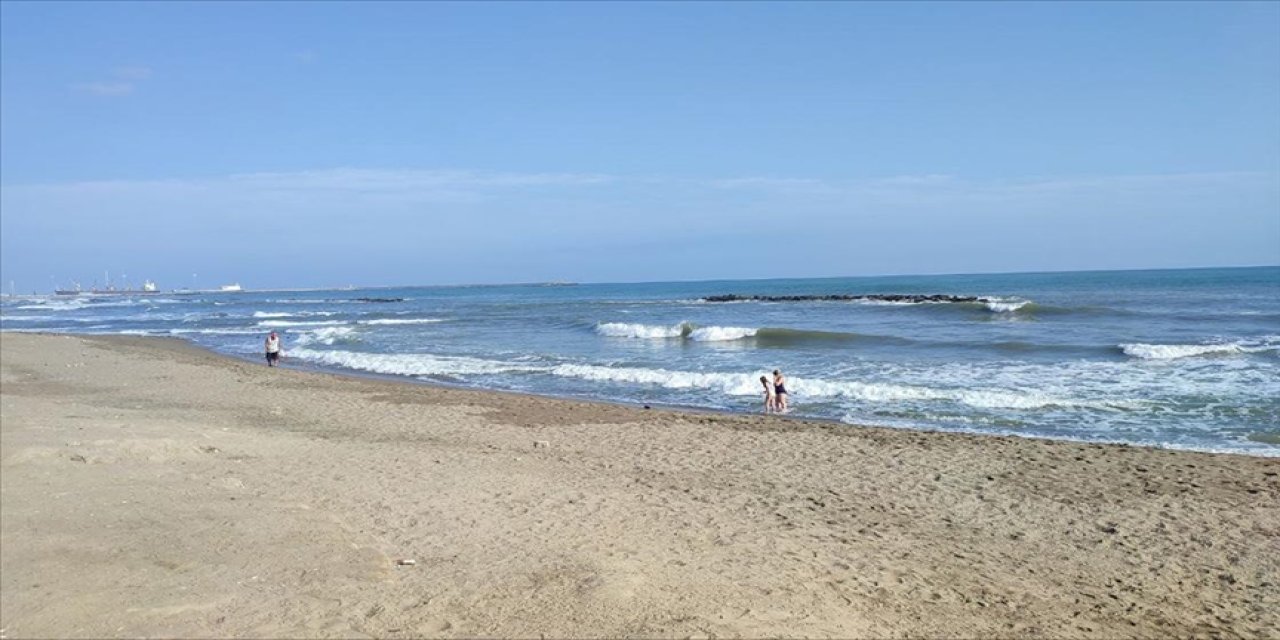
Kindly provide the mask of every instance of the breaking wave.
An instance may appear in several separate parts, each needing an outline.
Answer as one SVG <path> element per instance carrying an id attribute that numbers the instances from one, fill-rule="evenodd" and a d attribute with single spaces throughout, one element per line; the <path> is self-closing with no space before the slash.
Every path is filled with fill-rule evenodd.
<path id="1" fill-rule="evenodd" d="M 342 325 L 346 324 L 346 321 L 334 320 L 299 321 L 277 320 L 266 320 L 257 323 L 257 326 L 264 327 L 282 327 L 305 326 Z"/>
<path id="2" fill-rule="evenodd" d="M 42 322 L 46 321 L 59 320 L 59 317 L 47 315 L 37 315 L 19 316 L 0 314 L 0 322 L 24 321 L 33 322 Z"/>
<path id="3" fill-rule="evenodd" d="M 374 373 L 409 376 L 470 375 L 541 371 L 544 367 L 517 363 L 490 360 L 461 356 L 442 356 L 427 354 L 380 354 L 333 350 L 320 351 L 303 348 L 296 348 L 288 352 L 292 357 L 320 364 Z"/>
<path id="4" fill-rule="evenodd" d="M 724 326 L 713 326 L 701 327 L 688 321 L 672 325 L 650 325 L 634 323 L 603 323 L 596 325 L 595 330 L 600 336 L 645 339 L 662 339 L 681 338 L 700 342 L 729 341 L 751 339 L 760 345 L 778 346 L 808 342 L 833 342 L 858 341 L 906 344 L 915 342 L 909 339 L 886 336 L 859 334 L 846 332 L 780 328 L 759 328 Z"/>
<path id="5" fill-rule="evenodd" d="M 208 328 L 206 329 L 171 329 L 167 332 L 172 335 L 186 335 L 190 334 L 201 335 L 263 335 L 262 331 L 256 329 L 240 328 Z"/>
<path id="6" fill-rule="evenodd" d="M 85 299 L 77 299 L 67 300 L 50 300 L 38 302 L 35 304 L 22 305 L 15 308 L 17 309 L 24 310 L 74 310 L 84 308 L 89 302 Z"/>
<path id="7" fill-rule="evenodd" d="M 1116 403 L 1091 403 L 1038 392 L 1000 389 L 951 389 L 899 384 L 789 377 L 787 386 L 794 398 L 847 398 L 873 402 L 927 401 L 952 401 L 979 408 L 1040 409 L 1054 407 L 1084 407 L 1112 410 Z M 739 374 L 712 372 L 689 372 L 660 369 L 615 367 L 577 364 L 563 364 L 550 369 L 554 375 L 600 381 L 653 385 L 671 389 L 705 389 L 728 395 L 753 396 L 760 392 L 758 377 L 764 373 Z"/>
<path id="8" fill-rule="evenodd" d="M 600 335 L 608 337 L 651 339 L 682 338 L 697 342 L 730 341 L 755 336 L 758 330 L 754 328 L 713 326 L 701 327 L 688 322 L 683 322 L 673 325 L 649 325 L 633 323 L 602 323 L 597 325 L 595 330 Z"/>
<path id="9" fill-rule="evenodd" d="M 356 332 L 353 327 L 345 326 L 332 326 L 318 329 L 299 332 L 295 340 L 295 345 L 301 345 L 322 344 L 331 346 L 338 342 L 349 342 L 356 339 Z"/>
<path id="10" fill-rule="evenodd" d="M 251 316 L 257 318 L 281 318 L 300 317 L 323 316 L 331 316 L 336 315 L 336 312 L 324 311 L 279 312 L 275 312 L 255 311 Z"/>
<path id="11" fill-rule="evenodd" d="M 1239 341 L 1201 344 L 1146 344 L 1142 343 L 1122 344 L 1118 346 L 1125 355 L 1145 360 L 1167 360 L 1203 356 L 1221 356 L 1273 352 L 1280 352 L 1280 336 L 1270 336 L 1254 341 L 1243 340 Z"/>
<path id="12" fill-rule="evenodd" d="M 682 337 L 693 330 L 691 324 L 683 322 L 670 326 L 650 325 L 631 323 L 603 323 L 596 326 L 596 332 L 600 335 L 608 337 L 637 338 L 647 339 L 662 338 L 675 338 Z"/>
<path id="13" fill-rule="evenodd" d="M 1028 308 L 1033 304 L 1030 300 L 1026 300 L 1009 298 L 991 298 L 982 303 L 989 310 L 996 313 L 1013 313 Z"/>
<path id="14" fill-rule="evenodd" d="M 720 341 L 729 341 L 752 337 L 757 334 L 757 329 L 752 328 L 711 326 L 693 329 L 687 336 L 690 340 L 703 342 Z"/>
<path id="15" fill-rule="evenodd" d="M 668 389 L 699 389 L 732 396 L 753 396 L 759 393 L 759 377 L 765 373 L 690 372 L 657 368 L 625 367 L 567 363 L 558 365 L 492 360 L 471 357 L 422 354 L 379 354 L 332 350 L 313 350 L 302 347 L 290 351 L 294 357 L 321 364 L 374 373 L 410 376 L 447 376 L 514 373 L 545 374 L 591 381 L 656 386 Z M 1089 402 L 1036 391 L 993 388 L 943 388 L 904 384 L 793 377 L 788 379 L 789 390 L 796 399 L 832 399 L 845 398 L 871 402 L 934 401 L 955 402 L 982 409 L 1012 408 L 1017 409 L 1078 408 L 1115 410 L 1116 403 Z"/>
<path id="16" fill-rule="evenodd" d="M 444 322 L 444 319 L 436 318 L 390 318 L 388 319 L 382 319 L 364 320 L 358 321 L 358 324 L 365 325 L 405 325 L 430 324 Z"/>

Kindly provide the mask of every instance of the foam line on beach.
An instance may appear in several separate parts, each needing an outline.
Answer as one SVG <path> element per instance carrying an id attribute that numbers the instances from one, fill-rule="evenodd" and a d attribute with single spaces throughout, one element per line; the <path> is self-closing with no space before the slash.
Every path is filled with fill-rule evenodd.
<path id="1" fill-rule="evenodd" d="M 426 354 L 378 354 L 336 350 L 314 350 L 303 348 L 290 352 L 296 357 L 318 363 L 374 373 L 410 376 L 495 374 L 511 373 L 544 374 L 592 381 L 650 385 L 671 389 L 704 389 L 730 396 L 753 396 L 760 393 L 758 379 L 765 371 L 740 373 L 675 371 L 658 368 L 608 366 L 578 363 L 545 364 Z M 992 388 L 941 388 L 918 385 L 792 377 L 787 384 L 797 399 L 848 398 L 877 403 L 909 401 L 930 401 L 955 402 L 983 409 L 1006 408 L 1024 409 L 1073 408 L 1114 411 L 1121 401 L 1114 399 L 1102 402 L 1057 396 L 1039 391 Z"/>

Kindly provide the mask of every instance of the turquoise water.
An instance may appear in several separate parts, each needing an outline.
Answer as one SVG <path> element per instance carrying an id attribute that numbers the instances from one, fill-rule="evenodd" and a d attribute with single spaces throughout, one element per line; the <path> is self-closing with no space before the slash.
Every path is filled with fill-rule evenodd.
<path id="1" fill-rule="evenodd" d="M 327 291 L 17 299 L 0 303 L 0 326 L 7 330 L 174 335 L 227 354 L 258 358 L 265 331 L 282 331 L 290 363 L 403 377 L 409 379 L 564 396 L 747 412 L 760 410 L 759 376 L 775 368 L 787 373 L 794 415 L 896 427 L 982 432 L 1094 441 L 1113 441 L 1280 456 L 1280 267 L 1259 268 L 538 286 L 414 287 Z M 944 294 L 981 296 L 978 302 L 910 304 L 871 301 L 705 302 L 703 296 L 728 295 Z M 400 298 L 370 303 L 359 298 Z"/>

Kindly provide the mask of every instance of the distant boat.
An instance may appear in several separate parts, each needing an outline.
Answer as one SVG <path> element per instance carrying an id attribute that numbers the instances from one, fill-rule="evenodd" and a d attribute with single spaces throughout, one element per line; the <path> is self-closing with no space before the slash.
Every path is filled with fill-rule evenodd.
<path id="1" fill-rule="evenodd" d="M 243 292 L 243 289 L 239 283 L 231 283 L 233 284 L 222 285 L 219 287 L 219 291 L 224 292 Z"/>

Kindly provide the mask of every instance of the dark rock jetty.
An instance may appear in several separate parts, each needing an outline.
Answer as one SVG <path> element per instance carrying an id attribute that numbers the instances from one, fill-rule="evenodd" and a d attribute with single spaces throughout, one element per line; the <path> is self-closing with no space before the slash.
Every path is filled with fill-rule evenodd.
<path id="1" fill-rule="evenodd" d="M 387 298 L 365 297 L 361 297 L 353 299 L 358 302 L 371 303 L 388 303 L 401 302 L 405 300 L 404 298 Z"/>
<path id="2" fill-rule="evenodd" d="M 864 294 L 788 295 L 779 296 L 763 295 L 747 295 L 728 294 L 705 297 L 701 300 L 708 302 L 729 302 L 752 301 L 775 302 L 836 301 L 873 301 L 907 303 L 987 303 L 991 299 L 973 296 L 961 296 L 942 294 Z"/>

